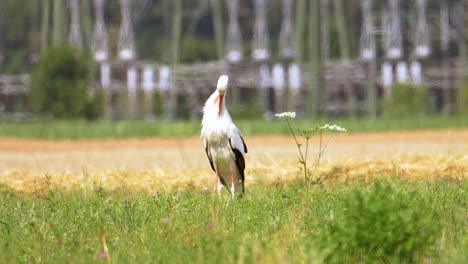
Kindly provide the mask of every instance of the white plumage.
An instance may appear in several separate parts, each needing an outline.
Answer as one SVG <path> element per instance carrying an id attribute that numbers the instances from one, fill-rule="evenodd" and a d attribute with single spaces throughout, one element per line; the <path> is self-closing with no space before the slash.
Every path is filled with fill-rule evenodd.
<path id="1" fill-rule="evenodd" d="M 228 76 L 223 75 L 218 79 L 217 88 L 213 94 L 208 98 L 203 109 L 203 115 L 201 137 L 203 139 L 206 153 L 213 171 L 216 173 L 218 180 L 218 192 L 220 195 L 223 184 L 234 197 L 244 192 L 244 179 L 245 162 L 244 155 L 248 152 L 240 131 L 233 122 L 225 106 L 225 97 L 228 84 Z"/>

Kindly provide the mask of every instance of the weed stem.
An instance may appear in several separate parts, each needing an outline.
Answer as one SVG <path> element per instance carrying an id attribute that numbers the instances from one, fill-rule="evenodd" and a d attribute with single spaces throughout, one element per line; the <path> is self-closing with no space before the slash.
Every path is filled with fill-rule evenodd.
<path id="1" fill-rule="evenodd" d="M 308 178 L 306 168 L 307 170 L 306 160 L 305 160 L 300 147 L 301 145 L 298 141 L 296 136 L 294 132 L 288 119 L 287 118 L 285 119 L 296 143 L 296 145 L 298 148 L 299 153 L 301 158 L 300 160 L 303 165 L 304 169 L 304 177 L 307 183 Z"/>

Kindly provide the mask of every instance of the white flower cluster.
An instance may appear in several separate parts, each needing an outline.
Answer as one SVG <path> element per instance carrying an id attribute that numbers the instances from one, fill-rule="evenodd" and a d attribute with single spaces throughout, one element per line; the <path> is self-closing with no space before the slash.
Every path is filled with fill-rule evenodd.
<path id="1" fill-rule="evenodd" d="M 276 117 L 284 119 L 287 118 L 293 118 L 293 120 L 296 116 L 296 113 L 294 112 L 282 112 L 284 113 L 276 114 L 275 115 Z"/>
<path id="2" fill-rule="evenodd" d="M 347 130 L 345 128 L 341 127 L 340 126 L 335 124 L 336 125 L 331 125 L 327 124 L 320 128 L 323 129 L 324 129 L 334 132 L 346 132 Z"/>

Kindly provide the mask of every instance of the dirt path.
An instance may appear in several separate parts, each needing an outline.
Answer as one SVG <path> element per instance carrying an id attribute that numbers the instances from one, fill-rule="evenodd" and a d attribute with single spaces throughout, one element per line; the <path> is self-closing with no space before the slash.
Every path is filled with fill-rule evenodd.
<path id="1" fill-rule="evenodd" d="M 13 139 L 0 139 L 0 183 L 19 191 L 36 192 L 45 189 L 44 180 L 45 175 L 51 175 L 53 184 L 66 188 L 95 188 L 96 182 L 111 190 L 123 186 L 151 192 L 166 190 L 189 185 L 208 190 L 215 185 L 213 173 L 210 168 L 200 138 L 193 137 L 184 139 L 145 139 L 54 141 Z M 468 175 L 468 129 L 453 130 L 373 133 L 365 134 L 326 135 L 324 141 L 329 143 L 316 174 L 346 181 L 350 179 L 364 179 L 382 176 L 395 176 L 417 178 L 453 177 L 466 179 Z M 249 151 L 246 157 L 246 182 L 252 185 L 291 180 L 300 177 L 297 148 L 292 138 L 284 136 L 256 136 L 245 138 Z M 310 165 L 314 164 L 314 159 L 317 155 L 318 139 L 314 137 L 310 144 Z"/>
<path id="2" fill-rule="evenodd" d="M 56 141 L 0 138 L 0 152 L 45 152 L 68 151 L 75 151 L 98 150 L 107 151 L 123 149 L 146 149 L 157 148 L 166 149 L 186 147 L 200 147 L 202 141 L 197 137 L 173 139 L 152 138 L 148 139 L 88 140 L 77 140 L 73 141 L 65 140 Z M 419 143 L 434 143 L 449 144 L 468 143 L 468 129 L 460 129 L 456 130 L 424 131 L 396 132 L 366 133 L 337 135 L 333 137 L 334 144 L 352 144 L 356 145 L 373 143 L 374 144 L 392 144 L 397 142 L 402 143 L 414 144 Z M 277 145 L 288 145 L 293 144 L 292 138 L 287 136 L 254 136 L 246 138 L 247 143 L 252 146 Z M 317 143 L 317 137 L 310 142 Z"/>

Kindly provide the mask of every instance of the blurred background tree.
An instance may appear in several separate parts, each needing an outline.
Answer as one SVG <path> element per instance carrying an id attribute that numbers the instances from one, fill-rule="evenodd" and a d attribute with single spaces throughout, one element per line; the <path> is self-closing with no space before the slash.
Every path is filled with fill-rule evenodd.
<path id="1" fill-rule="evenodd" d="M 419 116 L 423 115 L 427 115 L 433 112 L 432 106 L 435 104 L 430 103 L 430 99 L 428 89 L 425 87 L 420 87 L 409 84 L 394 84 L 391 90 L 393 94 L 382 101 L 382 114 L 384 117 L 395 118 L 405 118 Z"/>
<path id="2" fill-rule="evenodd" d="M 30 105 L 33 111 L 43 116 L 51 116 L 55 118 L 98 118 L 102 113 L 102 96 L 95 94 L 92 96 L 88 96 L 88 89 L 91 79 L 90 69 L 91 59 L 83 53 L 66 46 L 51 48 L 44 52 L 39 61 L 35 66 L 32 72 L 29 94 Z"/>

